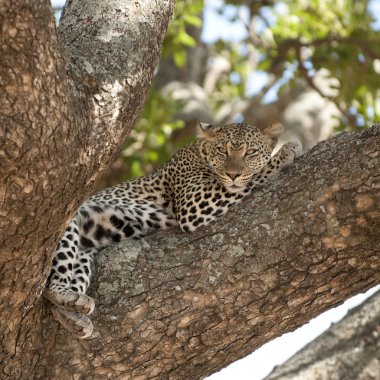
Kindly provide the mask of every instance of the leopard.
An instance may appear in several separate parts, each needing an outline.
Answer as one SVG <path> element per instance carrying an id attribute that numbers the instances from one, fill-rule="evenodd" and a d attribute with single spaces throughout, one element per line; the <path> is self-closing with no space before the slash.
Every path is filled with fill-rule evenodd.
<path id="1" fill-rule="evenodd" d="M 263 186 L 283 168 L 292 164 L 295 158 L 301 154 L 302 146 L 297 140 L 287 142 L 274 154 L 274 149 L 284 129 L 280 124 L 270 125 L 264 128 L 259 128 L 247 123 L 232 123 L 220 126 L 204 123 L 200 123 L 197 129 L 197 139 L 177 152 L 165 163 L 151 174 L 128 181 L 96 193 L 81 205 L 66 229 L 52 257 L 51 267 L 43 293 L 44 297 L 50 301 L 53 315 L 61 325 L 79 338 L 89 338 L 93 333 L 93 324 L 89 317 L 95 308 L 95 300 L 86 293 L 89 287 L 95 257 L 102 248 L 119 242 L 124 239 L 141 238 L 156 231 L 178 226 L 184 233 L 190 233 L 207 225 L 216 219 L 226 214 L 227 210 L 239 202 L 256 189 Z"/>

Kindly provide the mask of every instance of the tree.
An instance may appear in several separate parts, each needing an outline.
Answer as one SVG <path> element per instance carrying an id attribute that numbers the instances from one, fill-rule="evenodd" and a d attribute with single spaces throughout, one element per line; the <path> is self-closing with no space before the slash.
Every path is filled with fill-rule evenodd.
<path id="1" fill-rule="evenodd" d="M 244 2 L 239 0 L 223 0 L 203 8 L 203 0 L 180 0 L 164 43 L 163 55 L 151 92 L 142 116 L 133 130 L 115 167 L 122 168 L 122 179 L 146 173 L 167 160 L 177 148 L 188 142 L 198 120 L 218 124 L 241 118 L 259 127 L 279 121 L 285 126 L 287 139 L 297 136 L 307 149 L 332 135 L 338 130 L 353 130 L 370 124 L 379 119 L 379 69 L 380 50 L 377 42 L 380 38 L 379 23 L 374 21 L 373 1 L 366 0 L 337 2 L 322 0 L 308 1 L 290 0 Z M 121 180 L 109 173 L 107 185 Z"/>
<path id="2" fill-rule="evenodd" d="M 363 379 L 376 379 L 380 371 L 380 365 L 379 356 L 380 348 L 379 331 L 380 295 L 378 291 L 366 301 L 349 312 L 345 318 L 336 324 L 331 326 L 331 328 L 283 364 L 275 368 L 265 380 L 275 380 L 302 379 L 306 380 L 325 379 L 346 379 L 350 380 Z"/>
<path id="3" fill-rule="evenodd" d="M 49 0 L 27 1 L 17 0 L 10 3 L 0 2 L 1 32 L 1 134 L 2 138 L 1 161 L 1 200 L 2 204 L 1 235 L 2 240 L 1 261 L 1 336 L 3 372 L 7 377 L 18 378 L 27 363 L 33 367 L 35 352 L 29 344 L 38 345 L 42 336 L 41 309 L 36 306 L 42 291 L 52 252 L 65 226 L 79 205 L 90 193 L 98 177 L 113 159 L 143 107 L 160 54 L 161 46 L 174 5 L 174 0 L 130 2 L 123 4 L 115 0 L 105 2 L 79 1 L 68 2 L 57 34 L 51 7 Z"/>
<path id="4" fill-rule="evenodd" d="M 30 4 L 20 0 L 0 7 L 4 32 L 1 40 L 2 123 L 4 142 L 2 150 L 2 194 L 1 311 L 2 375 L 7 378 L 56 378 L 121 376 L 125 378 L 201 378 L 251 351 L 265 341 L 292 329 L 351 295 L 379 283 L 379 207 L 378 180 L 380 127 L 342 135 L 319 146 L 300 160 L 278 180 L 215 224 L 190 236 L 171 231 L 150 237 L 146 242 L 126 242 L 99 255 L 98 271 L 92 290 L 98 305 L 94 338 L 87 341 L 79 341 L 68 335 L 52 320 L 48 304 L 40 297 L 49 267 L 51 254 L 65 226 L 128 133 L 141 108 L 158 61 L 159 50 L 173 6 L 172 1 L 154 2 L 148 0 L 120 5 L 116 0 L 100 3 L 73 0 L 67 4 L 57 38 L 49 4 L 41 0 Z"/>

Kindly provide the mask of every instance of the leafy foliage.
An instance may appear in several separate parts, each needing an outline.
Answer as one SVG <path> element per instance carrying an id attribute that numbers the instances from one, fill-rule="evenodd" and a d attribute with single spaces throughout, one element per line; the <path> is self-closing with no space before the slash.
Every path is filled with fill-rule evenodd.
<path id="1" fill-rule="evenodd" d="M 275 59 L 282 60 L 308 66 L 307 71 L 303 74 L 312 77 L 316 71 L 323 69 L 327 70 L 333 78 L 337 79 L 339 83 L 337 94 L 332 99 L 339 107 L 342 112 L 342 117 L 340 129 L 351 128 L 367 125 L 372 122 L 378 117 L 376 102 L 379 96 L 380 80 L 379 72 L 380 46 L 380 33 L 371 27 L 372 17 L 368 9 L 368 1 L 339 1 L 315 0 L 306 2 L 300 1 L 286 1 L 286 12 L 276 13 L 277 21 L 271 28 L 276 45 Z M 297 54 L 291 54 L 300 49 L 306 57 L 304 62 L 297 60 Z M 289 50 L 285 55 L 282 46 L 286 46 Z M 297 75 L 303 75 L 298 71 Z"/>
<path id="2" fill-rule="evenodd" d="M 172 142 L 171 137 L 174 131 L 178 130 L 184 126 L 184 121 L 174 118 L 175 112 L 182 108 L 181 102 L 174 100 L 162 95 L 154 85 L 147 100 L 143 113 L 134 128 L 122 152 L 121 156 L 129 170 L 123 179 L 133 178 L 144 174 L 150 172 L 162 163 L 170 158 L 174 151 L 178 149 L 182 144 Z M 185 0 L 183 1 L 178 1 L 174 15 L 164 42 L 163 51 L 163 57 L 172 58 L 177 66 L 181 68 L 185 66 L 188 52 L 187 49 L 195 46 L 196 42 L 192 36 L 187 32 L 187 28 L 191 26 L 199 28 L 203 25 L 200 15 L 204 5 L 202 0 Z"/>
<path id="3" fill-rule="evenodd" d="M 182 82 L 195 81 L 207 94 L 207 105 L 217 120 L 223 120 L 223 112 L 227 109 L 235 110 L 229 105 L 244 101 L 255 101 L 257 105 L 268 100 L 264 97 L 270 92 L 272 101 L 290 89 L 298 85 L 300 79 L 335 104 L 341 113 L 340 129 L 353 129 L 367 125 L 379 119 L 380 57 L 380 32 L 374 27 L 369 0 L 331 0 L 294 0 L 247 2 L 237 0 L 213 1 L 214 13 L 218 14 L 224 23 L 202 24 L 204 5 L 202 0 L 177 0 L 177 7 L 164 44 L 162 66 L 172 62 L 176 72 L 175 80 Z M 187 102 L 170 99 L 167 94 L 163 96 L 159 88 L 155 87 L 151 92 L 143 114 L 135 128 L 123 152 L 123 157 L 130 169 L 129 177 L 143 174 L 151 170 L 169 157 L 178 148 L 171 138 L 174 132 L 187 124 L 176 118 L 184 109 Z M 211 92 L 207 87 L 205 78 L 220 57 L 229 64 L 220 72 Z M 192 73 L 194 66 L 189 65 L 188 57 L 198 51 L 201 46 L 203 50 L 202 73 L 197 76 Z M 204 27 L 219 30 L 213 41 L 201 41 L 193 30 Z M 317 75 L 320 71 L 334 79 L 328 91 L 318 86 Z M 238 37 L 223 37 L 227 28 L 240 30 Z M 253 73 L 267 79 L 256 86 L 257 81 L 250 81 Z"/>
<path id="4" fill-rule="evenodd" d="M 126 145 L 122 152 L 121 156 L 129 170 L 124 179 L 132 178 L 140 176 L 151 171 L 165 161 L 169 159 L 178 146 L 174 146 L 170 138 L 173 132 L 178 129 L 182 128 L 184 124 L 182 120 L 174 120 L 173 115 L 180 105 L 176 101 L 163 97 L 157 90 L 153 89 L 152 90 L 146 104 L 142 115 L 132 131 L 129 137 Z"/>
<path id="5" fill-rule="evenodd" d="M 186 57 L 187 55 L 186 48 L 192 48 L 196 46 L 196 41 L 188 32 L 187 27 L 192 26 L 198 28 L 202 27 L 202 20 L 200 16 L 204 6 L 203 0 L 184 0 L 180 1 L 177 1 L 176 10 L 166 36 L 163 47 L 163 57 L 172 57 L 175 63 L 179 67 L 184 67 L 186 63 Z"/>

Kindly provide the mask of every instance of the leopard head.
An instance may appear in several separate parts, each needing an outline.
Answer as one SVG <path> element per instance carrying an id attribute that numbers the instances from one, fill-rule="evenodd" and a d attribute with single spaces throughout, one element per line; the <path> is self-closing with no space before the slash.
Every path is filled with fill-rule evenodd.
<path id="1" fill-rule="evenodd" d="M 250 125 L 246 123 L 229 124 L 218 128 L 208 124 L 200 123 L 198 130 L 198 137 L 203 140 L 203 153 L 208 164 L 228 192 L 235 193 L 242 192 L 248 185 L 253 176 L 261 171 L 263 167 L 267 164 L 271 156 L 271 153 L 283 131 L 283 127 L 278 124 L 271 125 L 262 131 L 256 127 Z"/>

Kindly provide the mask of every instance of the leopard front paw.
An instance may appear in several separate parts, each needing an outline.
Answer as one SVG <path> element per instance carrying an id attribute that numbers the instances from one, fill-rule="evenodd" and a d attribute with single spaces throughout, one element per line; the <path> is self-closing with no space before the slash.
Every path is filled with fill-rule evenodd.
<path id="1" fill-rule="evenodd" d="M 83 339 L 90 337 L 93 331 L 93 325 L 90 319 L 84 315 L 79 313 L 73 312 L 68 311 L 59 307 L 52 307 L 52 312 L 54 317 L 64 328 L 77 336 L 78 338 Z"/>
<path id="2" fill-rule="evenodd" d="M 77 312 L 83 314 L 88 315 L 92 313 L 95 307 L 95 303 L 93 299 L 86 295 L 77 293 L 72 291 L 58 292 L 47 288 L 44 292 L 44 296 L 56 305 L 65 309 L 72 312 Z"/>
<path id="3" fill-rule="evenodd" d="M 302 153 L 302 145 L 300 141 L 298 140 L 294 140 L 288 142 L 282 146 L 281 151 L 281 166 L 284 167 L 291 165 L 296 157 L 300 156 Z"/>
<path id="4" fill-rule="evenodd" d="M 302 145 L 300 141 L 298 140 L 294 140 L 290 141 L 285 144 L 284 145 L 282 149 L 286 151 L 289 154 L 293 154 L 295 158 L 296 157 L 300 156 L 302 153 Z"/>

